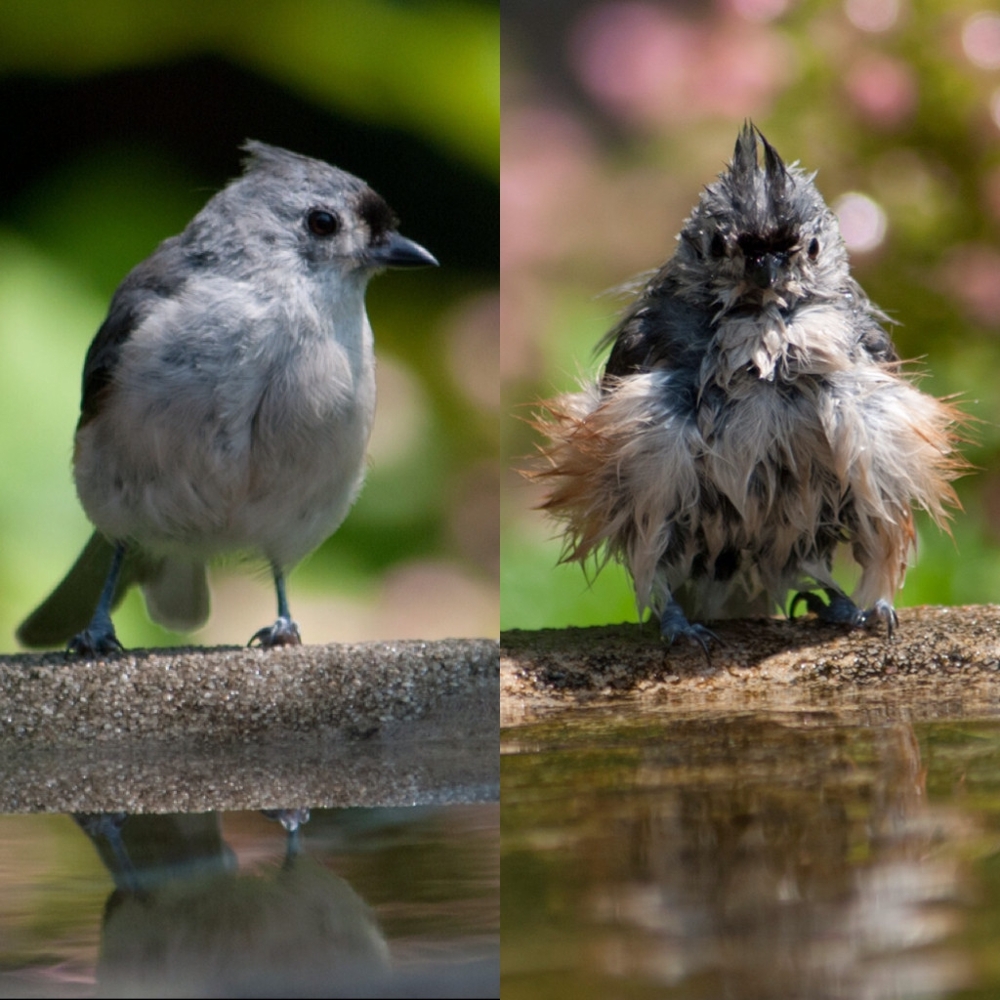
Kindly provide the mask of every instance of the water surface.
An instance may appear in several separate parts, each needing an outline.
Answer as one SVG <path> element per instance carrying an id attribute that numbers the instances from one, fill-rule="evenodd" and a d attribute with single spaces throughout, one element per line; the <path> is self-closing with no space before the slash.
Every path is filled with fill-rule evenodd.
<path id="1" fill-rule="evenodd" d="M 498 805 L 494 803 L 315 810 L 292 835 L 275 819 L 258 812 L 167 814 L 92 813 L 0 815 L 0 995 L 17 997 L 184 996 L 495 996 L 499 950 Z"/>
<path id="2" fill-rule="evenodd" d="M 607 708 L 571 711 L 504 732 L 501 763 L 502 985 L 504 1000 L 590 997 L 779 998 L 1000 997 L 1000 719 L 909 722 L 905 708 L 839 715 L 820 712 L 701 715 Z"/>

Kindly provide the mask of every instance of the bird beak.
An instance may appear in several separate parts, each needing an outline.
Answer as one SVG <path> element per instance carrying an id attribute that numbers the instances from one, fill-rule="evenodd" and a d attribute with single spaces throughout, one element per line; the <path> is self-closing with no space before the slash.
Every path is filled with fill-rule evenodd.
<path id="1" fill-rule="evenodd" d="M 369 249 L 367 255 L 370 261 L 377 266 L 399 268 L 438 266 L 438 262 L 432 254 L 417 243 L 406 238 L 395 232 L 391 232 L 385 242 Z"/>
<path id="2" fill-rule="evenodd" d="M 767 253 L 757 257 L 752 257 L 747 260 L 745 266 L 746 279 L 757 288 L 766 289 L 773 287 L 778 276 L 782 262 L 775 254 Z"/>

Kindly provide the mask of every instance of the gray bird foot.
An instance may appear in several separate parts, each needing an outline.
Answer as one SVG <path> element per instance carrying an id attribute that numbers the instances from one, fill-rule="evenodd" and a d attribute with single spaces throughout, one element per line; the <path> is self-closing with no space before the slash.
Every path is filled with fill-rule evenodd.
<path id="1" fill-rule="evenodd" d="M 113 627 L 105 628 L 91 626 L 71 638 L 66 649 L 68 655 L 79 656 L 85 659 L 95 659 L 99 656 L 124 652 L 124 648 L 115 634 Z"/>
<path id="2" fill-rule="evenodd" d="M 789 617 L 794 619 L 796 609 L 800 601 L 804 602 L 808 611 L 816 615 L 821 621 L 831 624 L 846 625 L 852 628 L 865 628 L 878 621 L 885 622 L 888 638 L 892 638 L 895 628 L 898 624 L 898 618 L 891 604 L 884 600 L 876 601 L 872 608 L 861 610 L 847 595 L 828 589 L 823 589 L 829 601 L 825 603 L 817 594 L 810 592 L 798 592 L 793 599 L 789 611 Z"/>
<path id="3" fill-rule="evenodd" d="M 248 648 L 258 643 L 262 649 L 269 649 L 279 646 L 286 646 L 301 645 L 302 641 L 297 623 L 286 617 L 279 617 L 273 625 L 265 627 L 257 631 L 248 642 Z"/>
<path id="4" fill-rule="evenodd" d="M 690 623 L 677 603 L 673 602 L 664 609 L 660 617 L 660 627 L 661 635 L 671 647 L 677 638 L 684 638 L 700 646 L 706 658 L 707 662 L 711 663 L 710 650 L 710 642 L 716 642 L 722 646 L 722 642 L 716 634 L 703 625 Z"/>

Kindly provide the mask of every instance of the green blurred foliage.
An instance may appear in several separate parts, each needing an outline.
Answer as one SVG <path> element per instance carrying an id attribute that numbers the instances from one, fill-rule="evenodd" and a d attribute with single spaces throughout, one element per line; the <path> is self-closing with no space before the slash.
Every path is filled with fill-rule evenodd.
<path id="1" fill-rule="evenodd" d="M 259 3 L 102 1 L 0 4 L 0 91 L 7 96 L 8 170 L 18 183 L 4 183 L 0 194 L 0 339 L 6 356 L 0 381 L 0 651 L 14 648 L 13 628 L 62 576 L 91 531 L 76 499 L 70 470 L 84 352 L 105 315 L 110 294 L 134 265 L 181 228 L 227 178 L 238 175 L 240 155 L 236 145 L 244 135 L 277 142 L 313 156 L 318 133 L 338 150 L 332 162 L 367 177 L 403 217 L 402 232 L 424 243 L 441 259 L 442 268 L 375 278 L 367 295 L 381 366 L 393 373 L 400 393 L 380 398 L 375 427 L 384 426 L 383 445 L 374 454 L 362 498 L 340 531 L 292 579 L 292 607 L 297 593 L 335 590 L 376 602 L 381 580 L 391 568 L 422 560 L 445 567 L 496 606 L 496 558 L 485 558 L 456 526 L 476 519 L 468 510 L 471 483 L 480 483 L 499 449 L 496 409 L 469 394 L 465 371 L 454 358 L 472 332 L 457 320 L 474 305 L 498 296 L 498 275 L 486 263 L 495 253 L 489 225 L 475 260 L 446 243 L 476 228 L 469 214 L 484 211 L 458 194 L 447 204 L 427 177 L 404 175 L 405 164 L 446 164 L 465 192 L 486 191 L 486 203 L 495 207 L 499 143 L 499 13 L 494 3 L 459 0 L 397 4 L 390 0 L 269 0 Z M 145 74 L 185 81 L 187 60 L 203 89 L 194 101 L 179 109 L 195 137 L 172 133 L 122 93 L 122 106 L 89 107 L 95 83 Z M 140 597 L 132 593 L 116 618 L 125 646 L 188 642 L 149 624 Z M 17 104 L 55 81 L 68 107 L 64 143 Z M 354 163 L 351 141 L 410 158 L 386 162 L 376 177 Z M 438 216 L 435 239 L 413 227 L 420 214 Z M 453 631 L 493 632 L 489 613 Z M 243 130 L 217 154 L 221 122 Z M 406 447 L 394 448 L 393 437 L 404 430 Z M 177 91 L 176 101 L 192 102 L 189 89 Z M 203 140 L 206 157 L 189 154 Z"/>
<path id="2" fill-rule="evenodd" d="M 206 50 L 223 54 L 332 107 L 366 121 L 405 127 L 441 142 L 486 171 L 496 172 L 499 142 L 499 9 L 493 4 L 455 1 L 399 3 L 384 0 L 268 0 L 250 5 L 233 0 L 176 0 L 170 3 L 135 0 L 98 0 L 82 5 L 71 0 L 51 0 L 43 5 L 26 0 L 6 0 L 0 11 L 0 65 L 6 71 L 82 74 L 116 67 L 175 59 Z"/>
<path id="3" fill-rule="evenodd" d="M 989 30 L 980 36 L 976 62 L 973 16 L 989 11 L 979 0 L 874 3 L 720 1 L 702 4 L 571 1 L 546 14 L 526 0 L 511 0 L 504 13 L 504 84 L 502 173 L 504 398 L 511 417 L 504 423 L 504 459 L 510 468 L 529 464 L 536 438 L 523 418 L 532 401 L 573 389 L 582 376 L 596 374 L 603 360 L 592 352 L 627 297 L 602 295 L 663 262 L 700 189 L 725 166 L 742 120 L 751 117 L 786 159 L 818 171 L 817 184 L 832 207 L 845 192 L 860 192 L 881 207 L 886 237 L 870 252 L 852 252 L 853 272 L 873 299 L 894 319 L 893 337 L 928 393 L 954 397 L 970 419 L 965 453 L 978 470 L 957 483 L 964 510 L 955 513 L 953 539 L 919 518 L 919 554 L 897 603 L 986 603 L 1000 599 L 1000 393 L 1000 53 L 990 54 Z M 608 567 L 589 588 L 577 566 L 555 568 L 562 548 L 555 528 L 533 509 L 543 494 L 512 475 L 506 480 L 503 523 L 502 628 L 618 621 L 635 617 L 627 576 Z M 875 31 L 864 19 L 886 15 Z"/>

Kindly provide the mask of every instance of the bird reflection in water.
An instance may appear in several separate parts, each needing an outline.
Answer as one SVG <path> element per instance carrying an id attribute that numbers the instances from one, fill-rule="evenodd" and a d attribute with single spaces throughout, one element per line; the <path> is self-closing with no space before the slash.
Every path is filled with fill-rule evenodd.
<path id="1" fill-rule="evenodd" d="M 97 974 L 98 995 L 111 997 L 149 995 L 346 995 L 363 985 L 368 989 L 389 975 L 389 949 L 373 912 L 346 881 L 314 861 L 302 847 L 301 826 L 309 820 L 308 809 L 267 811 L 286 828 L 286 854 L 281 866 L 239 871 L 235 854 L 222 838 L 219 814 L 130 815 L 126 813 L 76 813 L 73 818 L 91 840 L 116 884 L 105 906 Z"/>

